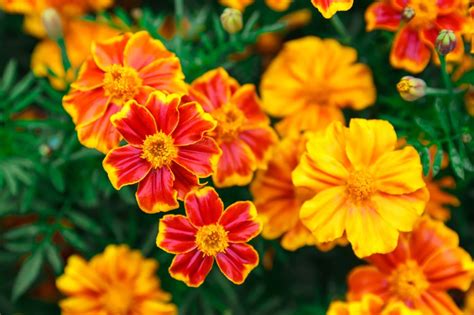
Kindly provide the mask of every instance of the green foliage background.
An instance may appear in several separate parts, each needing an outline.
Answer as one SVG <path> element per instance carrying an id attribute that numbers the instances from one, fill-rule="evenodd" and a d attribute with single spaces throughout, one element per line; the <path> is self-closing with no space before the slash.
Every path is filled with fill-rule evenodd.
<path id="1" fill-rule="evenodd" d="M 13 217 L 24 219 L 25 223 L 10 229 L 0 226 L 0 314 L 60 314 L 56 302 L 41 300 L 34 296 L 39 284 L 52 280 L 63 272 L 66 256 L 74 252 L 89 258 L 102 251 L 108 243 L 125 243 L 160 262 L 159 274 L 164 290 L 171 292 L 181 314 L 324 314 L 331 300 L 344 297 L 346 274 L 356 265 L 363 263 L 355 258 L 349 247 L 335 249 L 325 254 L 313 248 L 306 248 L 293 252 L 284 251 L 277 241 L 266 241 L 260 237 L 253 241 L 262 259 L 267 251 L 274 252 L 273 267 L 269 270 L 260 265 L 242 286 L 234 286 L 215 269 L 201 288 L 193 289 L 169 277 L 167 269 L 173 257 L 154 247 L 158 221 L 162 214 L 146 215 L 139 210 L 134 199 L 134 187 L 126 187 L 117 192 L 112 188 L 101 165 L 102 155 L 79 145 L 70 117 L 62 110 L 61 99 L 64 93 L 51 88 L 46 79 L 35 78 L 29 69 L 29 60 L 36 40 L 22 33 L 22 17 L 9 15 L 0 11 L 0 129 L 0 220 Z M 371 66 L 378 93 L 377 105 L 360 112 L 346 111 L 346 117 L 384 118 L 393 123 L 400 137 L 405 136 L 419 150 L 426 170 L 429 164 L 428 146 L 436 144 L 450 155 L 451 166 L 439 173 L 455 175 L 458 183 L 455 193 L 462 201 L 462 206 L 452 211 L 452 219 L 447 223 L 459 233 L 463 247 L 474 255 L 474 201 L 472 153 L 474 149 L 472 138 L 473 120 L 466 112 L 461 93 L 452 100 L 447 96 L 424 98 L 414 103 L 404 102 L 396 92 L 395 85 L 405 72 L 392 69 L 387 61 L 394 34 L 382 31 L 366 33 L 363 14 L 370 1 L 357 1 L 351 11 L 338 14 L 348 31 L 349 38 L 342 38 L 329 21 L 324 19 L 311 5 L 309 0 L 297 0 L 289 9 L 309 8 L 313 13 L 312 22 L 302 29 L 287 34 L 286 39 L 310 35 L 339 38 L 359 51 L 359 60 Z M 150 1 L 139 4 L 122 1 L 117 8 L 101 15 L 107 20 L 114 13 L 126 24 L 133 23 L 128 10 L 137 5 L 144 9 L 138 25 L 159 38 L 156 31 L 166 15 L 176 15 L 179 20 L 185 16 L 192 24 L 191 32 L 184 38 L 178 36 L 164 44 L 180 56 L 188 82 L 212 68 L 223 66 L 242 83 L 258 83 L 263 70 L 260 55 L 252 54 L 247 59 L 236 62 L 228 58 L 231 53 L 240 52 L 255 43 L 258 36 L 264 32 L 281 30 L 284 26 L 276 21 L 284 14 L 271 11 L 259 0 L 245 11 L 245 29 L 240 33 L 230 36 L 223 31 L 217 18 L 223 9 L 214 1 L 186 0 L 182 16 L 173 1 Z M 218 190 L 227 205 L 238 200 L 252 199 L 246 187 Z M 432 87 L 444 88 L 439 67 L 431 65 L 420 76 Z M 31 106 L 46 114 L 46 118 L 39 120 L 15 120 L 16 115 Z M 474 72 L 469 72 L 458 82 L 474 83 Z M 462 302 L 462 294 L 453 292 L 457 301 Z M 440 159 L 440 155 L 433 162 L 439 170 Z M 420 133 L 426 141 L 421 144 Z"/>

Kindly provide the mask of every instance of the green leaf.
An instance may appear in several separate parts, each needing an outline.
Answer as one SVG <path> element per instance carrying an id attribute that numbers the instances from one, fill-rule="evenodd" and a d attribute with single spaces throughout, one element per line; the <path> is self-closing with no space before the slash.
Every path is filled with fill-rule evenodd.
<path id="1" fill-rule="evenodd" d="M 8 62 L 8 63 L 4 71 L 0 88 L 1 90 L 5 91 L 10 89 L 13 82 L 14 81 L 17 67 L 17 61 L 13 59 Z"/>
<path id="2" fill-rule="evenodd" d="M 56 190 L 60 192 L 64 192 L 65 190 L 65 184 L 63 174 L 58 167 L 56 167 L 52 166 L 49 170 L 49 173 L 51 181 Z"/>
<path id="3" fill-rule="evenodd" d="M 95 221 L 84 215 L 78 212 L 77 212 L 70 210 L 66 212 L 67 217 L 70 219 L 73 224 L 88 232 L 90 232 L 94 234 L 100 235 L 102 234 L 102 230 L 100 226 Z"/>
<path id="4" fill-rule="evenodd" d="M 445 108 L 441 98 L 437 98 L 435 101 L 435 107 L 438 118 L 439 121 L 443 130 L 446 135 L 449 135 L 450 131 L 449 122 L 447 117 L 448 117 L 446 108 Z"/>
<path id="5" fill-rule="evenodd" d="M 415 119 L 415 123 L 419 126 L 421 130 L 425 132 L 431 139 L 436 139 L 438 136 L 436 130 L 432 127 L 432 123 L 423 119 L 419 117 L 416 117 Z"/>
<path id="6" fill-rule="evenodd" d="M 28 257 L 22 266 L 17 276 L 13 285 L 12 294 L 12 299 L 16 300 L 29 289 L 35 280 L 38 276 L 43 262 L 43 252 L 40 248 L 35 251 L 32 255 Z"/>
<path id="7" fill-rule="evenodd" d="M 29 87 L 33 84 L 34 80 L 34 75 L 30 72 L 17 83 L 12 89 L 9 94 L 9 101 L 16 100 L 22 93 L 26 92 Z"/>
<path id="8" fill-rule="evenodd" d="M 34 237 L 40 232 L 41 228 L 39 225 L 35 225 L 31 224 L 32 225 L 23 225 L 17 228 L 9 230 L 9 231 L 3 234 L 3 238 L 8 239 L 12 239 L 23 238 L 27 237 L 28 238 L 32 238 Z"/>
<path id="9" fill-rule="evenodd" d="M 60 275 L 62 271 L 63 267 L 63 261 L 60 255 L 58 250 L 54 245 L 50 244 L 48 244 L 45 249 L 47 258 L 56 275 Z"/>
<path id="10" fill-rule="evenodd" d="M 430 168 L 430 161 L 431 163 L 430 157 L 430 153 L 428 147 L 421 147 L 419 148 L 420 152 L 420 156 L 423 168 L 423 172 L 424 176 L 427 176 L 429 174 Z"/>
<path id="11" fill-rule="evenodd" d="M 444 154 L 442 147 L 440 143 L 438 143 L 437 142 L 436 147 L 437 148 L 435 156 L 433 160 L 433 165 L 432 169 L 433 177 L 437 175 L 439 172 L 441 168 L 443 157 L 443 152 Z"/>
<path id="12" fill-rule="evenodd" d="M 78 249 L 83 252 L 87 252 L 89 250 L 89 246 L 73 231 L 70 229 L 64 229 L 60 232 L 67 242 L 68 242 L 74 247 Z"/>
<path id="13" fill-rule="evenodd" d="M 449 151 L 449 155 L 451 166 L 455 173 L 460 179 L 464 179 L 465 176 L 464 167 L 463 163 L 458 151 L 456 149 L 453 143 L 449 141 L 448 145 Z"/>

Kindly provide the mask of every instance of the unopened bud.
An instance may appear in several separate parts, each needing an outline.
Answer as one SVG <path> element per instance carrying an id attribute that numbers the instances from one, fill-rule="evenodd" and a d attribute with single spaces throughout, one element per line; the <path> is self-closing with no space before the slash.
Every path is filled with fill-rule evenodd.
<path id="1" fill-rule="evenodd" d="M 231 8 L 226 8 L 223 12 L 220 18 L 223 27 L 228 33 L 232 34 L 238 32 L 242 29 L 243 25 L 243 20 L 241 11 Z"/>
<path id="2" fill-rule="evenodd" d="M 143 10 L 140 8 L 133 8 L 131 11 L 131 15 L 134 19 L 138 21 L 139 20 L 143 17 Z"/>
<path id="3" fill-rule="evenodd" d="M 406 22 L 408 22 L 414 18 L 416 14 L 415 10 L 411 7 L 405 7 L 402 12 L 402 19 Z"/>
<path id="4" fill-rule="evenodd" d="M 404 76 L 397 84 L 397 89 L 400 95 L 404 100 L 409 101 L 414 101 L 426 95 L 426 89 L 427 87 L 425 81 L 421 79 L 410 76 Z"/>
<path id="5" fill-rule="evenodd" d="M 435 44 L 437 52 L 441 55 L 446 55 L 455 49 L 457 41 L 456 36 L 452 30 L 442 29 L 444 30 L 441 30 L 436 40 Z"/>
<path id="6" fill-rule="evenodd" d="M 61 18 L 58 12 L 53 8 L 48 8 L 43 11 L 41 15 L 42 23 L 44 27 L 49 38 L 53 40 L 57 40 L 63 37 L 63 30 Z"/>

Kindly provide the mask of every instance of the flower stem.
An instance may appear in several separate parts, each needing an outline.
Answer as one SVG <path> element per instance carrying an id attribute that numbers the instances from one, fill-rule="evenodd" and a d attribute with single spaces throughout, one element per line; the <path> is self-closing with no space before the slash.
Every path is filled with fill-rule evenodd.
<path id="1" fill-rule="evenodd" d="M 439 54 L 440 63 L 441 65 L 441 69 L 443 80 L 445 85 L 448 90 L 451 100 L 453 99 L 454 93 L 452 84 L 451 80 L 447 71 L 446 59 L 444 55 Z"/>
<path id="2" fill-rule="evenodd" d="M 64 71 L 66 74 L 68 71 L 71 67 L 71 64 L 67 53 L 64 37 L 60 37 L 57 41 L 58 46 L 60 47 L 61 53 L 61 57 L 63 65 Z"/>
<path id="3" fill-rule="evenodd" d="M 344 24 L 337 15 L 334 15 L 330 20 L 333 26 L 337 32 L 341 37 L 341 41 L 345 43 L 349 43 L 351 41 L 351 37 L 347 29 Z"/>

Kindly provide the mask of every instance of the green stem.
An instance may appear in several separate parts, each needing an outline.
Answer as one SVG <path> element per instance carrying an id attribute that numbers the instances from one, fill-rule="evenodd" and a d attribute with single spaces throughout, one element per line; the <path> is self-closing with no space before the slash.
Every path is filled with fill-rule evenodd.
<path id="1" fill-rule="evenodd" d="M 441 70 L 444 83 L 447 89 L 450 96 L 451 100 L 453 100 L 454 93 L 452 84 L 451 80 L 447 71 L 447 68 L 446 59 L 444 55 L 439 54 L 439 57 L 441 66 Z"/>
<path id="2" fill-rule="evenodd" d="M 351 41 L 351 37 L 347 29 L 343 23 L 337 15 L 334 15 L 330 20 L 333 26 L 337 32 L 341 37 L 341 41 L 347 43 L 348 43 Z"/>
<path id="3" fill-rule="evenodd" d="M 444 89 L 428 87 L 426 89 L 426 95 L 440 96 L 449 95 L 450 95 L 451 91 Z M 457 88 L 452 91 L 453 93 L 458 94 L 464 92 L 465 90 L 461 88 Z"/>
<path id="4" fill-rule="evenodd" d="M 67 53 L 66 46 L 63 36 L 57 40 L 57 44 L 58 44 L 61 50 L 61 55 L 64 71 L 67 78 L 67 73 L 70 68 L 71 68 L 71 64 Z"/>
<path id="5" fill-rule="evenodd" d="M 176 44 L 176 53 L 179 57 L 181 56 L 182 44 L 182 36 L 183 32 L 182 27 L 182 23 L 184 16 L 184 1 L 182 0 L 176 0 L 174 1 L 175 5 L 175 16 L 176 28 L 177 32 L 175 36 Z"/>

